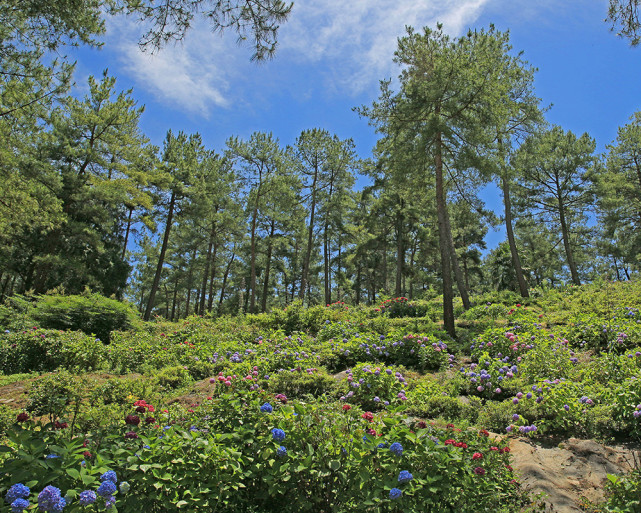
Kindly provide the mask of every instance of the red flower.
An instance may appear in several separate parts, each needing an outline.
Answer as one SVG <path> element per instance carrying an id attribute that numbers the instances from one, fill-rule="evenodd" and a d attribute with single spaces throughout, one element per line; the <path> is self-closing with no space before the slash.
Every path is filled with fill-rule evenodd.
<path id="1" fill-rule="evenodd" d="M 507 453 L 511 452 L 509 447 L 503 447 L 505 448 L 501 448 L 499 451 L 500 454 Z"/>
<path id="2" fill-rule="evenodd" d="M 22 412 L 18 414 L 16 418 L 16 421 L 20 423 L 29 420 L 29 417 L 27 413 L 26 412 Z"/>
<path id="3" fill-rule="evenodd" d="M 364 419 L 370 422 L 373 421 L 373 414 L 370 412 L 366 412 L 361 415 L 361 417 Z"/>
<path id="4" fill-rule="evenodd" d="M 351 408 L 352 407 L 348 404 L 344 404 L 342 407 L 343 411 L 349 411 Z"/>
<path id="5" fill-rule="evenodd" d="M 63 422 L 55 421 L 54 426 L 55 429 L 66 429 L 68 426 L 67 422 Z"/>
<path id="6" fill-rule="evenodd" d="M 472 460 L 478 460 L 483 458 L 483 457 L 482 453 L 476 452 L 475 452 L 472 457 Z"/>
<path id="7" fill-rule="evenodd" d="M 446 439 L 448 440 L 445 440 L 444 444 L 447 445 L 456 444 L 455 440 L 451 439 Z"/>
<path id="8" fill-rule="evenodd" d="M 153 417 L 146 417 L 145 419 L 145 423 L 147 424 L 151 424 L 156 422 L 156 419 Z"/>
<path id="9" fill-rule="evenodd" d="M 417 425 L 419 429 L 425 429 L 427 426 L 427 424 L 423 421 L 419 421 Z"/>
<path id="10" fill-rule="evenodd" d="M 87 458 L 85 459 L 90 459 L 92 456 L 91 452 L 89 451 L 84 451 L 83 453 L 83 457 Z"/>
<path id="11" fill-rule="evenodd" d="M 513 471 L 513 468 L 509 465 L 505 465 L 505 468 L 510 471 Z"/>
<path id="12" fill-rule="evenodd" d="M 465 449 L 469 447 L 468 446 L 466 443 L 462 442 L 457 442 L 454 444 L 457 448 L 458 447 Z"/>
<path id="13" fill-rule="evenodd" d="M 483 429 L 479 431 L 479 434 L 487 437 L 489 436 L 489 432 L 487 430 Z"/>
<path id="14" fill-rule="evenodd" d="M 489 450 L 494 451 L 499 451 L 498 447 L 493 446 L 489 448 L 491 449 Z"/>
<path id="15" fill-rule="evenodd" d="M 446 425 L 446 428 L 451 429 L 455 428 L 454 427 L 454 424 L 450 423 Z"/>
<path id="16" fill-rule="evenodd" d="M 485 475 L 486 471 L 481 467 L 477 467 L 474 469 L 474 473 L 478 475 Z"/>
<path id="17" fill-rule="evenodd" d="M 131 425 L 137 426 L 140 424 L 140 420 L 139 416 L 135 415 L 127 415 L 125 419 L 126 424 Z"/>
<path id="18" fill-rule="evenodd" d="M 131 431 L 129 431 L 124 435 L 125 437 L 125 439 L 137 439 L 138 437 L 138 436 L 135 432 Z"/>

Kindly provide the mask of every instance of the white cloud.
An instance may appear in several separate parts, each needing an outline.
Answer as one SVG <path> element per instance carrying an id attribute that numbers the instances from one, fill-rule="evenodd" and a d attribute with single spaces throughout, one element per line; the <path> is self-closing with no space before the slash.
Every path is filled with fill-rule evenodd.
<path id="1" fill-rule="evenodd" d="M 289 63 L 317 68 L 317 76 L 305 78 L 311 83 L 301 86 L 306 89 L 319 86 L 339 94 L 356 94 L 378 84 L 378 80 L 396 73 L 392 59 L 397 37 L 403 35 L 406 24 L 419 28 L 441 21 L 449 34 L 458 35 L 477 19 L 484 6 L 491 0 L 328 0 L 296 0 L 290 19 L 280 28 L 277 61 L 279 72 L 287 71 Z M 140 51 L 136 43 L 142 28 L 119 16 L 108 24 L 110 46 L 117 46 L 126 71 L 148 92 L 152 93 L 164 104 L 207 118 L 213 108 L 226 106 L 241 99 L 251 102 L 252 87 L 257 89 L 265 84 L 252 81 L 278 82 L 279 76 L 257 75 L 255 65 L 249 63 L 250 49 L 236 46 L 234 33 L 222 37 L 214 36 L 204 22 L 196 24 L 188 33 L 184 41 L 174 46 L 170 45 L 153 55 Z M 276 68 L 273 63 L 268 63 L 266 69 Z"/>
<path id="2" fill-rule="evenodd" d="M 199 24 L 195 25 L 184 41 L 168 45 L 158 52 L 141 51 L 137 43 L 140 32 L 137 25 L 119 17 L 117 27 L 113 22 L 109 24 L 109 34 L 110 44 L 115 46 L 120 55 L 121 63 L 127 73 L 133 77 L 140 87 L 157 97 L 161 102 L 185 112 L 208 118 L 213 107 L 226 107 L 229 103 L 228 95 L 232 74 L 225 70 L 225 65 L 229 59 L 229 52 L 234 50 L 229 42 L 211 33 L 206 26 Z"/>
<path id="3" fill-rule="evenodd" d="M 491 0 L 354 0 L 347 2 L 340 0 L 297 0 L 290 20 L 282 27 L 280 40 L 282 55 L 291 55 L 301 61 L 324 63 L 330 69 L 335 80 L 339 80 L 337 87 L 347 92 L 357 93 L 395 72 L 392 60 L 397 38 L 405 33 L 405 26 L 409 25 L 419 29 L 425 26 L 432 26 L 441 21 L 446 32 L 452 35 L 458 35 L 477 19 L 483 8 Z"/>

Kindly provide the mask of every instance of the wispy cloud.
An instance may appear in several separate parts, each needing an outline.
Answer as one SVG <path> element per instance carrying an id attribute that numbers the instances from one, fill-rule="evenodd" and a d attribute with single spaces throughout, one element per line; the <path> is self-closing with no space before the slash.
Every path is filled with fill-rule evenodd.
<path id="1" fill-rule="evenodd" d="M 297 81 L 308 79 L 309 83 L 293 85 L 312 94 L 317 87 L 343 95 L 355 95 L 378 84 L 378 80 L 395 73 L 392 57 L 396 46 L 396 38 L 402 35 L 407 24 L 419 28 L 441 21 L 449 34 L 458 35 L 477 19 L 485 5 L 493 0 L 350 0 L 296 0 L 290 19 L 281 28 L 279 36 L 280 44 L 274 73 L 296 73 L 288 64 L 314 70 L 315 77 L 297 77 Z M 190 30 L 185 40 L 175 46 L 171 45 L 152 55 L 140 51 L 136 43 L 141 28 L 120 17 L 109 25 L 110 43 L 117 46 L 126 72 L 131 75 L 142 88 L 156 96 L 162 103 L 195 115 L 208 117 L 213 108 L 227 106 L 244 95 L 244 101 L 251 101 L 251 85 L 246 76 L 257 74 L 249 72 L 249 49 L 237 47 L 233 33 L 220 37 L 213 34 L 203 22 Z M 261 76 L 274 86 L 282 77 L 265 75 Z"/>
<path id="2" fill-rule="evenodd" d="M 291 19 L 282 27 L 281 42 L 282 54 L 291 56 L 305 62 L 317 62 L 332 71 L 331 75 L 339 82 L 333 85 L 345 92 L 358 93 L 372 84 L 377 84 L 379 79 L 394 72 L 392 60 L 397 38 L 404 34 L 405 26 L 420 28 L 442 22 L 445 31 L 452 35 L 458 35 L 477 19 L 483 8 L 491 0 L 433 0 L 429 1 L 403 0 L 354 0 L 347 2 L 340 0 L 299 0 L 295 4 Z"/>
<path id="3" fill-rule="evenodd" d="M 155 53 L 141 51 L 137 43 L 140 32 L 135 24 L 119 17 L 117 27 L 113 22 L 109 26 L 110 43 L 116 47 L 124 70 L 143 88 L 164 103 L 179 110 L 207 118 L 210 114 L 213 107 L 226 107 L 229 102 L 228 94 L 233 74 L 228 71 L 225 66 L 229 59 L 229 51 L 234 49 L 235 45 L 211 33 L 208 28 L 199 24 L 195 26 L 184 41 L 169 45 Z"/>

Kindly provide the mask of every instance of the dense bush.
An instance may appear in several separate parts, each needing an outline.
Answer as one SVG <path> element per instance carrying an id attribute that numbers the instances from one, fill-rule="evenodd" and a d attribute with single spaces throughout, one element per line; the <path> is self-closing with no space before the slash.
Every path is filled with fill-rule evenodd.
<path id="1" fill-rule="evenodd" d="M 29 313 L 31 317 L 40 327 L 61 330 L 78 330 L 90 335 L 94 335 L 104 342 L 109 342 L 112 331 L 118 330 L 122 331 L 132 329 L 138 322 L 138 314 L 132 306 L 122 302 L 95 294 L 63 296 L 57 295 L 49 295 L 41 296 Z"/>
<path id="2" fill-rule="evenodd" d="M 236 393 L 231 387 L 188 418 L 171 420 L 170 413 L 161 413 L 145 401 L 135 401 L 122 426 L 99 430 L 84 437 L 71 438 L 67 428 L 55 429 L 25 420 L 14 428 L 3 450 L 7 456 L 0 470 L 0 497 L 16 483 L 26 484 L 33 490 L 26 494 L 32 503 L 46 484 L 56 486 L 69 504 L 67 511 L 80 511 L 79 498 L 83 490 L 96 489 L 109 469 L 114 480 L 127 482 L 126 491 L 113 496 L 120 511 L 176 512 L 183 510 L 194 512 L 226 511 L 297 512 L 302 511 L 369 512 L 399 509 L 411 512 L 463 512 L 518 511 L 529 501 L 512 482 L 514 478 L 504 446 L 478 431 L 464 431 L 451 427 L 444 429 L 424 425 L 408 426 L 400 416 L 377 415 L 332 403 L 281 405 L 267 403 L 269 396 L 256 392 L 248 394 Z M 146 421 L 151 416 L 159 425 Z"/>
<path id="3" fill-rule="evenodd" d="M 100 341 L 91 336 L 75 331 L 63 331 L 38 329 L 34 328 L 26 331 L 6 333 L 0 336 L 0 372 L 7 374 L 26 372 L 47 372 L 62 368 L 71 370 L 84 371 L 99 369 L 106 364 L 109 349 Z"/>

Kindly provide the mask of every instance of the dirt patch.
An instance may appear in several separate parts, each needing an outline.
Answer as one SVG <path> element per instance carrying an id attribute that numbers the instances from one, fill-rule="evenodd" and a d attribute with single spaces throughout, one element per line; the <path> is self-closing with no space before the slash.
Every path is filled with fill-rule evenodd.
<path id="1" fill-rule="evenodd" d="M 607 446 L 591 440 L 583 440 L 572 438 L 566 440 L 553 447 L 547 447 L 524 438 L 510 439 L 512 465 L 519 476 L 521 483 L 535 493 L 545 493 L 546 511 L 558 513 L 572 513 L 582 511 L 579 506 L 584 498 L 591 502 L 600 502 L 604 497 L 604 486 L 607 481 L 607 474 L 622 474 L 631 470 L 635 455 L 639 457 L 641 452 L 620 446 Z"/>

